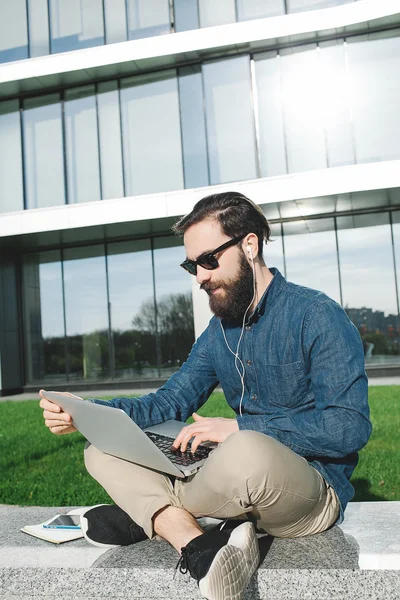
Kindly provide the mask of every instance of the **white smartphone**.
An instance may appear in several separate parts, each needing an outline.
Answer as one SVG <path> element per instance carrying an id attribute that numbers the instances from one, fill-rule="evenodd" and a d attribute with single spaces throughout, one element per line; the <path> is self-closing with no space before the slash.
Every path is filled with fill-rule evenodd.
<path id="1" fill-rule="evenodd" d="M 43 528 L 62 529 L 80 529 L 80 515 L 67 515 L 63 514 L 57 516 L 48 523 L 43 525 Z"/>

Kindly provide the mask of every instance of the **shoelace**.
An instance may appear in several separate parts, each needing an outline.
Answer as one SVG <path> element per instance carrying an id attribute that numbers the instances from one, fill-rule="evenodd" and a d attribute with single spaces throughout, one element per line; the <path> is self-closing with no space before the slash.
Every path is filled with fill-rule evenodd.
<path id="1" fill-rule="evenodd" d="M 180 573 L 185 574 L 189 571 L 188 564 L 188 558 L 186 550 L 186 548 L 182 548 L 182 553 L 176 565 L 173 578 L 175 578 L 178 568 L 179 568 Z"/>

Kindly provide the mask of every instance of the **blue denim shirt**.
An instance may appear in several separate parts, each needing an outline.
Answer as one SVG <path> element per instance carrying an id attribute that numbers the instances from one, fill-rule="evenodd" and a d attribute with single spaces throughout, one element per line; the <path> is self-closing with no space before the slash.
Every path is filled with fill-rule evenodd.
<path id="1" fill-rule="evenodd" d="M 111 405 L 122 409 L 142 428 L 172 419 L 184 421 L 202 406 L 220 382 L 228 403 L 236 411 L 239 429 L 257 431 L 273 437 L 307 460 L 335 490 L 340 501 L 341 509 L 338 522 L 343 521 L 343 511 L 355 492 L 349 480 L 358 462 L 358 451 L 366 444 L 371 432 L 368 401 L 368 387 L 364 364 L 363 346 L 358 332 L 341 306 L 321 292 L 287 282 L 277 269 L 271 268 L 274 277 L 245 328 L 240 348 L 240 356 L 245 365 L 245 392 L 240 417 L 239 409 L 242 387 L 233 356 L 226 346 L 218 319 L 213 317 L 204 333 L 196 341 L 186 362 L 158 391 L 139 398 L 114 398 Z M 231 348 L 236 349 L 242 325 L 223 322 L 227 340 Z M 99 404 L 106 401 L 93 400 Z"/>

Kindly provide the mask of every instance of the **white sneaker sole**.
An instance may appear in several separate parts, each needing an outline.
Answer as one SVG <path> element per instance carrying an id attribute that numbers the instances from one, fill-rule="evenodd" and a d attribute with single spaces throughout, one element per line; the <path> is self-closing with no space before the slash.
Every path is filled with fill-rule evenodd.
<path id="1" fill-rule="evenodd" d="M 227 543 L 216 555 L 207 574 L 199 583 L 199 589 L 202 595 L 209 600 L 241 600 L 248 584 L 259 563 L 259 548 L 253 525 L 250 523 L 245 523 L 233 531 Z"/>
<path id="2" fill-rule="evenodd" d="M 83 535 L 87 542 L 94 546 L 103 548 L 107 549 L 121 547 L 118 545 L 105 544 L 103 543 L 97 542 L 91 539 L 87 536 L 88 525 L 88 521 L 82 514 L 80 517 L 80 524 Z M 102 506 L 108 506 L 105 504 L 99 504 L 88 508 L 86 512 L 95 508 Z"/>

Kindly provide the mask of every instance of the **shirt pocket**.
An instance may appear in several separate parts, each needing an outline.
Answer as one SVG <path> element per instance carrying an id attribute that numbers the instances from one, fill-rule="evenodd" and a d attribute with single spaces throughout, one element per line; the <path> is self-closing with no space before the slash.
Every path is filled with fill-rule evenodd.
<path id="1" fill-rule="evenodd" d="M 282 365 L 265 365 L 265 378 L 263 382 L 263 386 L 270 404 L 283 407 L 291 408 L 300 405 L 305 399 L 307 395 L 307 389 L 306 380 L 304 375 L 302 363 L 300 361 Z"/>

